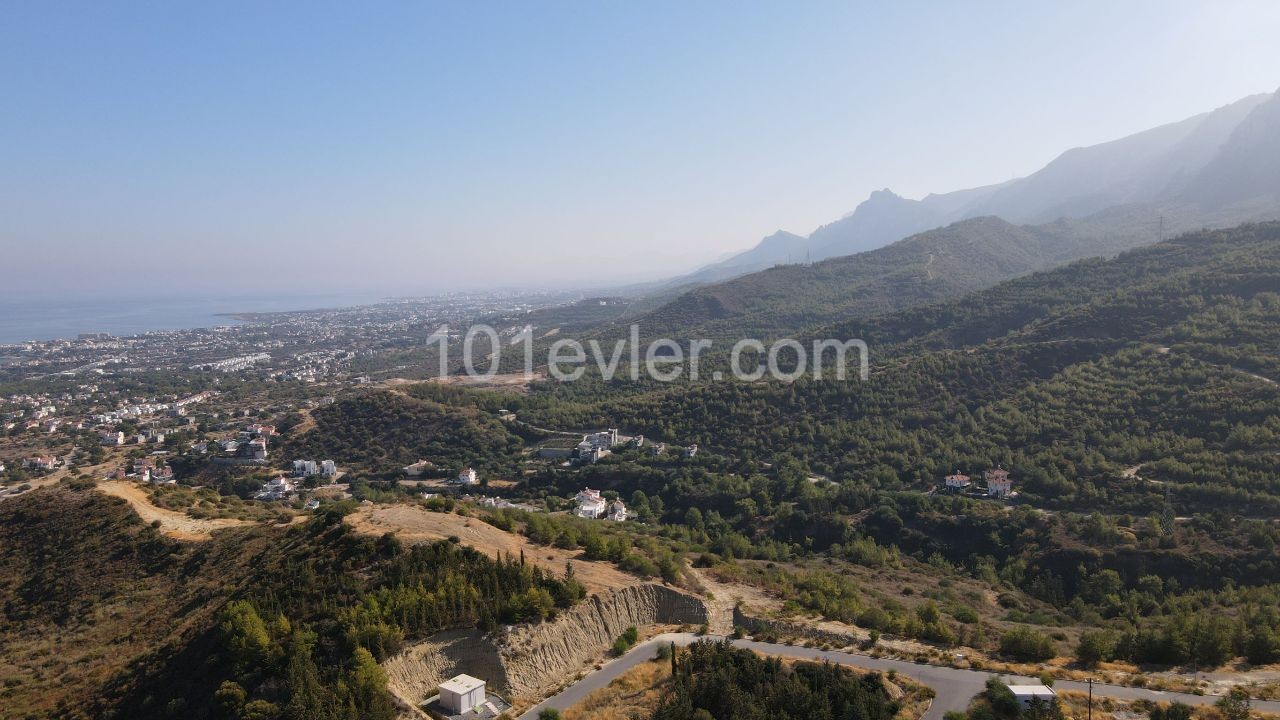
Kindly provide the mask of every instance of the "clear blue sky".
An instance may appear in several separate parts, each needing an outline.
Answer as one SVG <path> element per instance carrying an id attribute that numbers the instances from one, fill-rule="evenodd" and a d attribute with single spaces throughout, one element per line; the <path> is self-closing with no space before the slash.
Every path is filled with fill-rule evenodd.
<path id="1" fill-rule="evenodd" d="M 1033 171 L 1066 148 L 1110 139 L 1280 87 L 1280 4 L 1272 2 L 724 3 L 706 2 L 308 3 L 27 2 L 0 5 L 0 295 L 59 292 L 84 295 L 110 288 L 227 292 L 300 291 L 322 288 L 421 293 L 495 285 L 582 285 L 671 274 L 747 246 L 779 227 L 803 234 L 848 212 L 872 190 L 887 186 L 909 197 L 999 181 Z"/>

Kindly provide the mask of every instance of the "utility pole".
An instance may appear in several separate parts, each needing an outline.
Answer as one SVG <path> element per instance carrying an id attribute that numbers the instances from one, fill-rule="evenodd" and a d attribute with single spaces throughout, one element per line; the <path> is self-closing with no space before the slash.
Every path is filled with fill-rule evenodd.
<path id="1" fill-rule="evenodd" d="M 1088 688 L 1088 716 L 1089 720 L 1092 720 L 1093 717 L 1092 712 L 1092 687 L 1094 682 L 1093 678 L 1087 678 Z"/>

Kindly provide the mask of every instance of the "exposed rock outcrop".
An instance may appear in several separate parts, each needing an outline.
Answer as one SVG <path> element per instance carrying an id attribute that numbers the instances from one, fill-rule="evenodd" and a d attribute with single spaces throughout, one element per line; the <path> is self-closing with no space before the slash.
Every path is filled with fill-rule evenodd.
<path id="1" fill-rule="evenodd" d="M 439 682 L 462 673 L 485 679 L 493 688 L 504 688 L 507 684 L 506 673 L 493 643 L 476 629 L 441 632 L 386 660 L 383 664 L 389 683 L 389 688 L 404 704 L 417 707 L 426 699 L 436 694 Z"/>
<path id="2" fill-rule="evenodd" d="M 403 703 L 416 706 L 435 693 L 439 682 L 463 672 L 486 680 L 492 689 L 522 698 L 540 697 L 563 684 L 587 664 L 599 658 L 630 625 L 639 628 L 659 624 L 701 625 L 709 621 L 706 604 L 695 596 L 653 583 L 624 587 L 588 598 L 548 622 L 521 626 L 486 636 L 476 630 L 456 630 L 439 633 L 384 662 L 390 689 Z"/>
<path id="3" fill-rule="evenodd" d="M 641 627 L 657 624 L 685 624 L 700 625 L 708 621 L 708 610 L 700 598 L 656 584 L 646 584 L 623 588 L 589 598 L 550 622 L 514 628 L 507 636 L 499 652 L 506 670 L 510 689 L 516 696 L 537 695 L 562 683 L 566 677 L 599 656 L 630 626 Z"/>

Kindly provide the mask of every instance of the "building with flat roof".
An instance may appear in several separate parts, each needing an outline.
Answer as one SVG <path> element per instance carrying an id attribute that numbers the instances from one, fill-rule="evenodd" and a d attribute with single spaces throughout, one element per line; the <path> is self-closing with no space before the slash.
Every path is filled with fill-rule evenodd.
<path id="1" fill-rule="evenodd" d="M 1031 684 L 1029 685 L 1009 685 L 1010 690 L 1023 708 L 1028 707 L 1033 699 L 1039 699 L 1048 704 L 1052 704 L 1056 698 L 1056 692 L 1051 688 L 1042 684 Z"/>
<path id="2" fill-rule="evenodd" d="M 465 674 L 461 674 L 444 682 L 439 685 L 439 702 L 441 706 L 450 712 L 456 714 L 466 713 L 486 701 L 485 681 Z"/>

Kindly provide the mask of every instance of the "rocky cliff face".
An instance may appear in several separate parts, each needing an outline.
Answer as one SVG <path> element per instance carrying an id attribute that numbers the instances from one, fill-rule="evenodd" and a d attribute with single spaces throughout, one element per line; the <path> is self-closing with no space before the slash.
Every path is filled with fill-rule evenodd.
<path id="1" fill-rule="evenodd" d="M 708 621 L 708 609 L 700 598 L 659 585 L 645 584 L 621 588 L 589 598 L 547 622 L 520 626 L 488 636 L 472 629 L 440 633 L 384 662 L 391 690 L 404 704 L 416 707 L 436 693 L 439 682 L 464 672 L 487 681 L 491 689 L 516 697 L 538 698 L 563 684 L 608 650 L 616 638 L 631 626 L 641 628 L 657 624 L 679 624 L 700 625 Z"/>
<path id="2" fill-rule="evenodd" d="M 702 599 L 659 585 L 645 584 L 618 589 L 606 594 L 589 598 L 550 622 L 519 627 L 510 632 L 499 651 L 512 693 L 518 696 L 540 694 L 563 683 L 566 678 L 600 656 L 630 625 L 639 628 L 656 624 L 683 624 L 700 625 L 708 621 L 708 611 Z"/>

